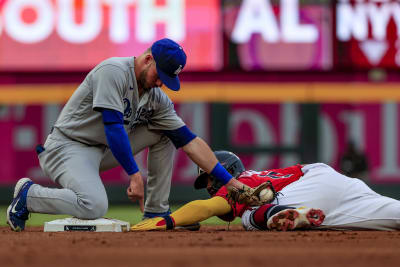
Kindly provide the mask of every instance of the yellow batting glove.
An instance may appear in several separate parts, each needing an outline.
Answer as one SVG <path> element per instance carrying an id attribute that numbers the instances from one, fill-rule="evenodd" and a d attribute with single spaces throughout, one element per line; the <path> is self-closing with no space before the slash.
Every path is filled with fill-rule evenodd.
<path id="1" fill-rule="evenodd" d="M 131 231 L 144 231 L 165 230 L 169 230 L 174 228 L 175 224 L 173 218 L 169 216 L 164 217 L 166 218 L 161 217 L 157 217 L 149 219 L 144 220 L 135 225 L 131 227 Z"/>

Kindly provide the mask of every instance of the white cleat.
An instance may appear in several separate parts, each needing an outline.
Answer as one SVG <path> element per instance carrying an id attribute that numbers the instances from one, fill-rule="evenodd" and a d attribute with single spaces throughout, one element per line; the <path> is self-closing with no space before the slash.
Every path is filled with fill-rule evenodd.
<path id="1" fill-rule="evenodd" d="M 267 225 L 268 229 L 272 230 L 281 231 L 285 231 L 299 229 L 306 229 L 319 226 L 321 225 L 325 218 L 325 215 L 323 211 L 319 209 L 315 209 L 303 207 L 300 208 L 283 210 L 274 215 L 268 220 Z"/>

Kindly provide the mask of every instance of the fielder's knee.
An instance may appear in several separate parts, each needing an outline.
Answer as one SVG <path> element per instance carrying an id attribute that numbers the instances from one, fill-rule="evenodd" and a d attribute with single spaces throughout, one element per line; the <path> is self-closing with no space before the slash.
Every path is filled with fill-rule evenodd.
<path id="1" fill-rule="evenodd" d="M 88 198 L 84 200 L 78 201 L 82 215 L 78 218 L 85 219 L 96 219 L 100 218 L 104 216 L 108 210 L 108 201 L 107 197 L 103 198 L 95 197 L 91 197 L 93 198 Z"/>

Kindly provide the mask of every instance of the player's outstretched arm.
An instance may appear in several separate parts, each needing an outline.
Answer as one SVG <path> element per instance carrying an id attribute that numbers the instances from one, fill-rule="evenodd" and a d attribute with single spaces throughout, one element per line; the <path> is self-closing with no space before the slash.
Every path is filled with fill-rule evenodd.
<path id="1" fill-rule="evenodd" d="M 234 178 L 226 171 L 218 161 L 215 155 L 211 149 L 205 141 L 199 137 L 196 137 L 184 146 L 182 148 L 186 154 L 190 157 L 192 161 L 198 165 L 201 169 L 210 174 L 210 173 L 226 186 L 229 189 L 233 187 L 236 188 L 242 188 L 246 186 Z"/>
<path id="2" fill-rule="evenodd" d="M 195 163 L 203 170 L 208 173 L 210 173 L 218 162 L 218 161 L 211 149 L 205 141 L 199 137 L 196 137 L 184 146 L 182 148 L 184 152 L 188 155 L 191 160 Z"/>
<path id="3" fill-rule="evenodd" d="M 160 217 L 145 220 L 131 227 L 131 231 L 139 231 L 162 230 L 172 229 L 176 226 L 180 226 L 192 224 L 203 221 L 213 216 L 219 216 L 227 214 L 231 211 L 231 207 L 226 199 L 217 196 L 207 200 L 196 200 L 188 203 L 180 208 L 169 216 L 164 218 Z"/>

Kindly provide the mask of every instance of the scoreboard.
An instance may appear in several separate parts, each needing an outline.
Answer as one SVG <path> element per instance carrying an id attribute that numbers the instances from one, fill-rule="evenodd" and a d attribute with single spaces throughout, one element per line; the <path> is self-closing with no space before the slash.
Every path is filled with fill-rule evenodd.
<path id="1" fill-rule="evenodd" d="M 329 71 L 335 69 L 362 69 L 374 67 L 395 68 L 400 67 L 400 0 L 394 0 L 130 0 L 0 0 L 0 71 L 86 71 L 105 58 L 113 56 L 132 56 L 140 54 L 156 40 L 165 37 L 173 39 L 181 44 L 188 53 L 187 71 L 219 71 L 224 69 L 239 68 L 245 70 L 287 71 L 310 70 Z"/>
<path id="2" fill-rule="evenodd" d="M 348 0 L 340 0 L 336 5 L 336 35 L 338 43 L 337 48 L 336 58 L 339 65 L 359 67 L 381 67 L 398 68 L 400 65 L 400 42 L 399 38 L 400 26 L 400 1 L 376 1 L 368 0 L 352 2 Z"/>

